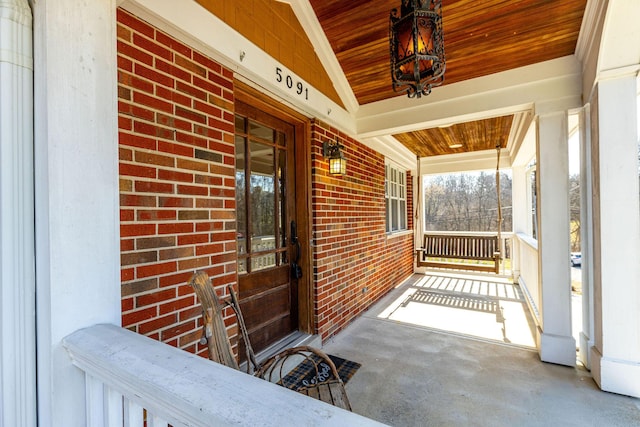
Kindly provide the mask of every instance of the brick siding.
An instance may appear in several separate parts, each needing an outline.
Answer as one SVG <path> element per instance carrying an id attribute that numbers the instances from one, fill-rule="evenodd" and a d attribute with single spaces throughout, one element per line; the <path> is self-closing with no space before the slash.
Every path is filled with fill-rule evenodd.
<path id="1" fill-rule="evenodd" d="M 125 11 L 117 10 L 119 120 L 122 313 L 122 326 L 171 345 L 206 356 L 206 347 L 197 343 L 201 333 L 200 307 L 187 281 L 195 269 L 206 269 L 221 295 L 228 284 L 237 285 L 236 264 L 234 106 L 233 72 Z M 314 264 L 315 326 L 324 339 L 336 333 L 410 274 L 413 268 L 413 234 L 388 236 L 385 232 L 384 156 L 317 120 L 311 124 Z M 329 176 L 322 152 L 322 142 L 327 139 L 340 140 L 348 160 L 347 175 L 340 177 Z M 413 223 L 411 178 L 408 174 L 408 217 L 410 229 Z M 230 335 L 238 334 L 234 318 L 227 312 Z"/>
<path id="2" fill-rule="evenodd" d="M 233 73 L 210 59 L 119 8 L 117 21 L 121 244 L 122 322 L 124 327 L 188 351 L 206 354 L 206 347 L 197 344 L 200 334 L 200 307 L 187 282 L 194 269 L 206 269 L 221 292 L 227 284 L 236 284 L 235 173 Z"/>
<path id="3" fill-rule="evenodd" d="M 318 332 L 325 339 L 340 331 L 351 321 L 413 272 L 413 234 L 387 235 L 385 231 L 385 158 L 378 153 L 320 121 L 314 121 L 312 128 L 312 188 L 315 298 L 315 320 Z M 343 153 L 347 160 L 347 174 L 335 177 L 329 174 L 327 162 L 322 155 L 322 143 L 327 140 L 337 141 L 344 146 Z M 411 202 L 408 207 L 409 226 L 413 224 Z M 408 198 L 412 191 L 412 180 L 408 174 Z"/>

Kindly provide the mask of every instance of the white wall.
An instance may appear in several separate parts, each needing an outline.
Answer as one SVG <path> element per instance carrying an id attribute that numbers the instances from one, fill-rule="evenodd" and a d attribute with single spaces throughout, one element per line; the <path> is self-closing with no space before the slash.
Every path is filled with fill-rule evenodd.
<path id="1" fill-rule="evenodd" d="M 84 384 L 81 372 L 71 365 L 68 355 L 61 346 L 61 339 L 77 329 L 99 323 L 120 324 L 119 230 L 116 62 L 115 1 L 53 0 L 36 0 L 34 4 L 35 110 L 36 261 L 37 281 L 38 408 L 39 424 L 43 426 L 84 426 Z"/>

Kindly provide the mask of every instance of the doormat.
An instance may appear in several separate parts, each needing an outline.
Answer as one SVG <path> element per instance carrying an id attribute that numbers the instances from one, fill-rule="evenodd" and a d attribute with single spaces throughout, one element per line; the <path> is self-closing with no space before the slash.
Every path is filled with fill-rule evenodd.
<path id="1" fill-rule="evenodd" d="M 318 376 L 321 380 L 326 379 L 326 375 L 330 373 L 330 367 L 320 358 L 314 354 L 309 355 L 318 365 L 318 373 L 316 370 L 312 361 L 307 358 L 281 379 L 281 385 L 295 391 L 301 388 L 318 382 Z M 335 365 L 339 375 L 345 385 L 362 365 L 362 364 L 331 355 L 328 355 Z"/>

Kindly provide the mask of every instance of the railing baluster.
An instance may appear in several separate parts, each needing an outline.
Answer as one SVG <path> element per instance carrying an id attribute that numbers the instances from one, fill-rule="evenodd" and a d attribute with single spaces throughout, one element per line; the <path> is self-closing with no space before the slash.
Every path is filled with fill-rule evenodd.
<path id="1" fill-rule="evenodd" d="M 123 418 L 123 398 L 122 394 L 111 388 L 107 387 L 105 391 L 105 406 L 106 404 L 105 413 L 105 426 L 110 427 L 122 427 L 124 423 Z"/>
<path id="2" fill-rule="evenodd" d="M 154 415 L 150 417 L 148 416 L 149 420 L 147 424 L 148 427 L 166 427 L 168 426 L 168 422 L 162 418 Z"/>
<path id="3" fill-rule="evenodd" d="M 104 387 L 103 382 L 88 374 L 85 374 L 86 409 L 86 422 L 88 427 L 102 427 L 104 424 Z"/>
<path id="4" fill-rule="evenodd" d="M 128 399 L 125 399 L 124 406 L 124 427 L 143 427 L 144 423 L 143 407 L 136 403 Z"/>

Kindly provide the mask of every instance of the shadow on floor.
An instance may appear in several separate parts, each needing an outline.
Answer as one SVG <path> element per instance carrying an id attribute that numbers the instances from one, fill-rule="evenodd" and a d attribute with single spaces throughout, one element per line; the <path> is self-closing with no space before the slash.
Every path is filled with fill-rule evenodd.
<path id="1" fill-rule="evenodd" d="M 522 295 L 517 287 L 485 277 L 456 277 L 452 275 L 422 275 L 416 274 L 388 295 L 339 334 L 325 342 L 324 349 L 331 354 L 361 363 L 361 367 L 346 386 L 354 412 L 393 426 L 640 426 L 640 400 L 599 391 L 589 371 L 576 367 L 565 367 L 541 362 L 535 348 L 526 345 L 506 343 L 505 338 L 510 341 L 524 341 L 533 334 L 526 319 L 516 334 L 516 314 L 523 311 Z M 492 338 L 475 335 L 479 323 L 491 327 Z M 451 320 L 455 313 L 465 321 Z M 508 303 L 519 306 L 507 311 Z M 504 306 L 502 320 L 497 315 Z M 460 324 L 453 329 L 451 323 Z"/>
<path id="2" fill-rule="evenodd" d="M 473 276 L 450 273 L 437 273 L 424 275 L 415 275 L 401 287 L 402 293 L 397 289 L 391 293 L 397 296 L 385 306 L 379 303 L 377 317 L 469 336 L 532 348 L 535 347 L 535 329 L 522 292 L 517 284 L 510 283 L 508 279 L 498 277 Z"/>

